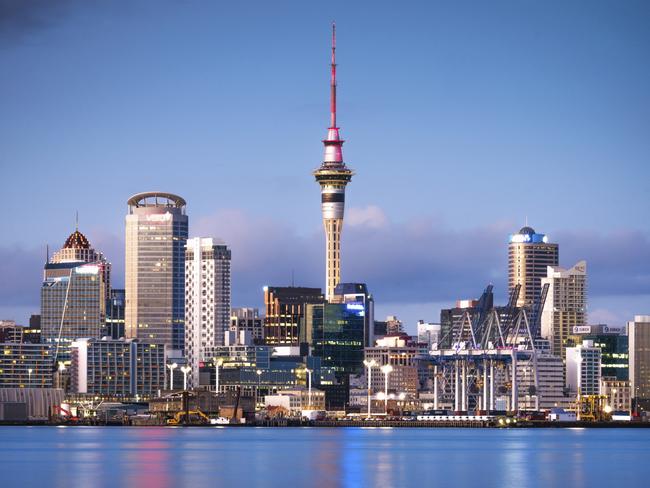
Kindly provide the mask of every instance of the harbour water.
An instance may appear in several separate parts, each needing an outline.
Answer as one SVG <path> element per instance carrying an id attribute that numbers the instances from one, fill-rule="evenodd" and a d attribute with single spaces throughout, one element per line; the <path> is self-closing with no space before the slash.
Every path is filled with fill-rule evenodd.
<path id="1" fill-rule="evenodd" d="M 416 486 L 421 487 L 589 487 L 648 486 L 650 478 L 650 429 L 576 429 L 328 428 L 285 428 L 77 427 L 0 427 L 0 486 L 7 487 L 189 487 L 239 486 L 244 487 L 359 487 L 363 486 L 396 487 Z"/>

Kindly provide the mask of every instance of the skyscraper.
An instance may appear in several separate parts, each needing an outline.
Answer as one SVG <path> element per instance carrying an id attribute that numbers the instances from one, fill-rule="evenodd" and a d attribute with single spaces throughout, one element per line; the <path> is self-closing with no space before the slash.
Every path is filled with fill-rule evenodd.
<path id="1" fill-rule="evenodd" d="M 585 261 L 581 261 L 569 269 L 547 266 L 547 276 L 540 281 L 542 285 L 549 284 L 549 288 L 541 318 L 541 335 L 550 341 L 552 354 L 565 358 L 565 349 L 569 345 L 567 341 L 573 333 L 575 327 L 582 327 L 587 325 L 587 273 Z"/>
<path id="2" fill-rule="evenodd" d="M 146 192 L 135 195 L 128 200 L 128 214 L 126 218 L 125 302 L 125 331 L 127 337 L 170 346 L 175 350 L 182 350 L 184 346 L 184 304 L 185 246 L 188 235 L 188 218 L 185 212 L 186 202 L 179 196 L 163 192 Z"/>
<path id="3" fill-rule="evenodd" d="M 44 267 L 44 278 L 41 289 L 41 341 L 47 343 L 65 343 L 64 351 L 58 351 L 67 359 L 69 343 L 76 338 L 83 337 L 99 338 L 103 334 L 105 323 L 107 290 L 110 278 L 110 265 L 101 253 L 93 249 L 85 236 L 77 228 L 67 239 L 61 249 L 53 254 Z"/>
<path id="4" fill-rule="evenodd" d="M 264 324 L 264 340 L 266 344 L 276 346 L 299 346 L 299 327 L 304 316 L 305 304 L 310 303 L 322 303 L 324 299 L 320 288 L 292 287 L 267 287 L 264 290 L 265 313 Z"/>
<path id="5" fill-rule="evenodd" d="M 335 51 L 336 47 L 335 26 L 332 26 L 332 48 L 330 94 L 330 125 L 327 136 L 323 142 L 325 146 L 324 159 L 322 165 L 312 173 L 321 187 L 321 199 L 322 215 L 326 241 L 326 299 L 330 300 L 334 294 L 334 289 L 340 281 L 341 275 L 341 238 L 344 214 L 345 190 L 354 173 L 343 163 L 342 150 L 343 141 L 340 136 L 336 120 L 336 72 Z"/>
<path id="6" fill-rule="evenodd" d="M 519 283 L 521 288 L 517 303 L 519 307 L 532 305 L 541 292 L 541 279 L 546 277 L 547 266 L 558 266 L 559 261 L 559 249 L 557 244 L 549 243 L 546 235 L 537 233 L 531 227 L 525 226 L 516 233 L 511 235 L 509 239 L 509 263 L 508 267 L 509 279 L 509 292 Z"/>
<path id="7" fill-rule="evenodd" d="M 650 315 L 636 315 L 633 321 L 628 321 L 629 351 L 629 374 L 631 385 L 631 393 L 634 400 L 634 411 L 638 413 L 640 406 L 645 409 L 650 409 Z"/>
<path id="8" fill-rule="evenodd" d="M 212 238 L 192 238 L 187 241 L 185 259 L 185 354 L 191 370 L 189 383 L 191 387 L 199 387 L 199 363 L 206 348 L 224 345 L 224 335 L 230 326 L 231 290 L 231 278 L 230 274 L 231 252 L 224 244 L 215 244 Z"/>

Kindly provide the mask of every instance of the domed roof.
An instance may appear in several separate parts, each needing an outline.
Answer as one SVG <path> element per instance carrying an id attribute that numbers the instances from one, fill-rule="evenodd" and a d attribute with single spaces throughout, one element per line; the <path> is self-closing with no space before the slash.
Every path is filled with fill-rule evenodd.
<path id="1" fill-rule="evenodd" d="M 76 229 L 75 232 L 70 235 L 65 242 L 63 249 L 90 249 L 90 244 L 87 238 L 81 233 Z"/>
<path id="2" fill-rule="evenodd" d="M 525 226 L 520 229 L 518 233 L 521 235 L 533 235 L 536 233 L 534 229 L 528 226 Z"/>

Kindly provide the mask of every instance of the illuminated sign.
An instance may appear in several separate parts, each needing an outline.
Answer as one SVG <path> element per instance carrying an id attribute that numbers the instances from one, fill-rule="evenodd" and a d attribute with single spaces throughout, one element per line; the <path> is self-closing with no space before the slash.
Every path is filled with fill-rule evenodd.
<path id="1" fill-rule="evenodd" d="M 346 303 L 346 308 L 347 310 L 352 312 L 356 315 L 361 317 L 365 316 L 365 306 L 361 303 L 356 302 L 352 302 L 350 303 Z"/>

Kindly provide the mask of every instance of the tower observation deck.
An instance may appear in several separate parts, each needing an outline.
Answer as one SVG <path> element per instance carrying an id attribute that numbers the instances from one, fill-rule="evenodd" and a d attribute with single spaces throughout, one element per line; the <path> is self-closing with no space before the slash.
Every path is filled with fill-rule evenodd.
<path id="1" fill-rule="evenodd" d="M 335 24 L 332 24 L 332 41 L 330 95 L 330 124 L 326 138 L 323 142 L 325 147 L 323 163 L 312 173 L 321 187 L 321 201 L 322 215 L 326 241 L 326 299 L 330 301 L 334 294 L 334 289 L 340 281 L 341 275 L 341 237 L 343 225 L 345 197 L 345 189 L 354 174 L 343 162 L 342 149 L 343 141 L 340 137 L 339 129 L 336 121 L 336 60 L 335 56 L 336 46 L 336 35 Z"/>

